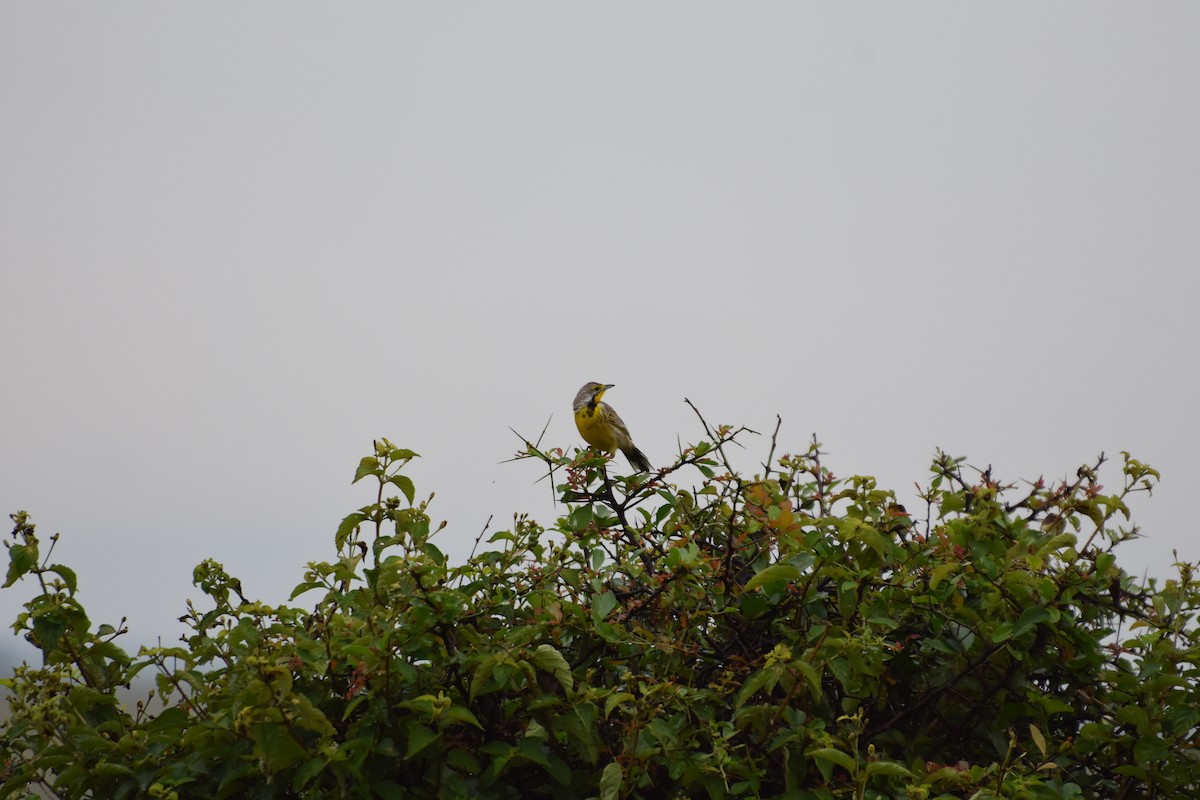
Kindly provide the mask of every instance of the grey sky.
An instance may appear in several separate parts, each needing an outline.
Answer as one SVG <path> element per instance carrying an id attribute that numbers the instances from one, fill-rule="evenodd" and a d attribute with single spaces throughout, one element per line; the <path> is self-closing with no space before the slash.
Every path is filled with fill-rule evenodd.
<path id="1" fill-rule="evenodd" d="M 550 524 L 555 513 L 532 465 L 499 464 L 519 445 L 508 426 L 535 436 L 550 415 L 549 444 L 578 445 L 568 404 L 583 381 L 601 380 L 644 451 L 659 465 L 699 433 L 686 396 L 714 420 L 769 431 L 781 413 L 783 449 L 797 451 L 817 431 L 838 474 L 871 473 L 908 501 L 936 446 L 1012 477 L 1064 477 L 1100 451 L 1130 450 L 1165 473 L 1160 491 L 1133 508 L 1148 538 L 1125 549 L 1124 566 L 1165 575 L 1173 550 L 1198 560 L 1192 497 L 1200 481 L 1196 380 L 1200 243 L 1200 6 L 1193 3 L 657 4 L 450 3 L 52 4 L 7 2 L 0 7 L 0 364 L 0 507 L 31 510 L 43 533 L 63 532 L 55 559 L 78 568 L 82 598 L 97 623 L 130 616 L 135 642 L 175 638 L 194 563 L 212 556 L 242 578 L 249 595 L 282 602 L 307 561 L 330 558 L 337 520 L 371 498 L 348 480 L 378 435 L 424 454 L 411 471 L 420 492 L 438 491 L 432 513 L 451 522 L 439 544 L 461 559 L 490 513 L 498 530 L 523 510 Z M 0 620 L 7 626 L 32 586 L 0 591 Z M 748 442 L 747 465 L 765 456 L 766 442 Z"/>

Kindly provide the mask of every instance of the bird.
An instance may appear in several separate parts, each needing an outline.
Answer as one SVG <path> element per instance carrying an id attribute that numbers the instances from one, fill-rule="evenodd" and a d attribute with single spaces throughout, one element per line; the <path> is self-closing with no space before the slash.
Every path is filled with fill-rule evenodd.
<path id="1" fill-rule="evenodd" d="M 620 449 L 633 467 L 639 471 L 649 472 L 654 469 L 645 454 L 633 444 L 632 438 L 627 427 L 615 410 L 600 400 L 607 390 L 613 388 L 616 384 L 603 384 L 596 382 L 587 382 L 577 393 L 573 404 L 575 423 L 583 439 L 590 445 L 610 453 Z"/>

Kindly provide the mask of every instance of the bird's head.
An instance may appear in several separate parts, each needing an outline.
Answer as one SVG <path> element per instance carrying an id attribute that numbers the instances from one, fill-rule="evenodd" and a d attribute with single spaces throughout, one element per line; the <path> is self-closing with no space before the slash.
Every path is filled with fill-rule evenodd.
<path id="1" fill-rule="evenodd" d="M 601 398 L 607 389 L 612 388 L 615 384 L 603 384 L 596 382 L 588 382 L 582 386 L 575 398 L 573 407 L 577 409 L 586 405 L 593 405 L 599 402 Z"/>

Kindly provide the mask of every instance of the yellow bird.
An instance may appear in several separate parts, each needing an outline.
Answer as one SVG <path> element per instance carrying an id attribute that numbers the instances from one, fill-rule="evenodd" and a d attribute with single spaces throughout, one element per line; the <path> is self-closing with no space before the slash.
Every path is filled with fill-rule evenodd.
<path id="1" fill-rule="evenodd" d="M 588 382 L 578 391 L 573 404 L 575 422 L 582 437 L 589 444 L 597 448 L 611 453 L 620 448 L 634 469 L 648 472 L 653 470 L 648 458 L 634 445 L 628 429 L 614 409 L 606 403 L 601 402 L 602 395 L 615 385 Z"/>

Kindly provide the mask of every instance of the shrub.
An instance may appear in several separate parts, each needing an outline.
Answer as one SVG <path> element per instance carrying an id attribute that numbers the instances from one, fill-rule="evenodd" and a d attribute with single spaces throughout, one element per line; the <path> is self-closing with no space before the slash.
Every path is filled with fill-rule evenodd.
<path id="1" fill-rule="evenodd" d="M 403 469 L 416 454 L 382 439 L 354 476 L 375 486 L 374 501 L 346 517 L 334 535 L 334 559 L 310 564 L 287 605 L 269 605 L 243 597 L 239 582 L 210 560 L 193 573 L 206 601 L 185 611 L 189 632 L 179 646 L 144 649 L 131 657 L 117 643 L 123 629 L 92 624 L 76 598 L 76 574 L 51 561 L 25 512 L 15 514 L 6 585 L 33 578 L 37 592 L 12 626 L 42 651 L 42 667 L 21 666 L 6 680 L 11 716 L 0 731 L 2 796 L 221 798 L 262 797 L 505 798 L 534 797 L 1037 798 L 1194 796 L 1200 788 L 1197 592 L 1193 565 L 1180 563 L 1175 580 L 1140 582 L 1120 570 L 1114 550 L 1135 535 L 1125 501 L 1157 480 L 1157 472 L 1124 453 L 1121 489 L 1107 495 L 1097 481 L 1103 457 L 1065 481 L 1010 484 L 938 452 L 916 516 L 867 476 L 837 477 L 822 466 L 819 446 L 775 459 L 775 436 L 763 476 L 738 475 L 725 451 L 747 431 L 705 426 L 706 436 L 658 474 L 616 477 L 606 459 L 589 451 L 567 455 L 528 443 L 517 457 L 559 476 L 563 514 L 549 531 L 524 515 L 477 546 L 466 563 L 453 566 L 435 544 L 428 511 Z M 155 673 L 155 696 L 128 708 L 114 694 L 146 669 Z"/>

